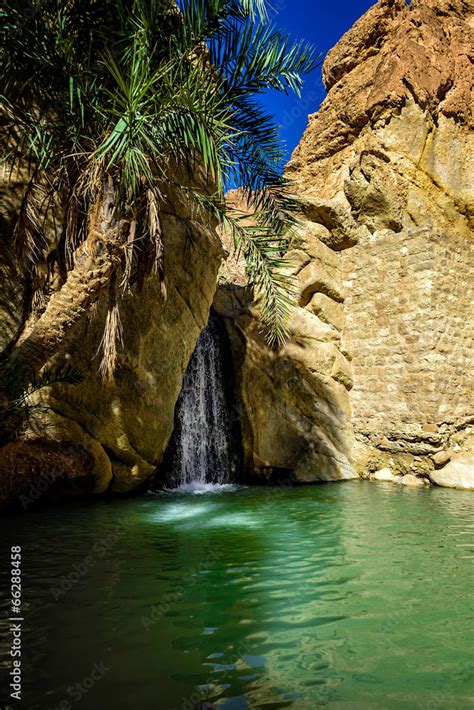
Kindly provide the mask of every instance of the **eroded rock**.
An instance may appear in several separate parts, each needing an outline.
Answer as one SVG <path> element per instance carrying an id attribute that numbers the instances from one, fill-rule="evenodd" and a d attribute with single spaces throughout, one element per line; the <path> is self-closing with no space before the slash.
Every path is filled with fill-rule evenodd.
<path id="1" fill-rule="evenodd" d="M 110 491 L 124 493 L 142 486 L 160 463 L 173 429 L 175 405 L 181 389 L 183 377 L 200 332 L 206 325 L 215 289 L 222 253 L 220 241 L 213 230 L 176 214 L 163 214 L 161 218 L 164 244 L 164 268 L 167 297 L 163 299 L 160 283 L 151 277 L 146 280 L 142 292 L 126 295 L 120 305 L 123 328 L 123 347 L 119 348 L 118 365 L 112 382 L 103 381 L 97 370 L 98 360 L 89 361 L 99 347 L 104 325 L 107 295 L 100 303 L 96 314 L 85 324 L 62 356 L 88 374 L 83 384 L 73 387 L 55 385 L 47 395 L 47 402 L 58 414 L 76 422 L 102 446 L 110 459 L 113 474 L 110 484 Z"/>
<path id="2" fill-rule="evenodd" d="M 405 474 L 401 479 L 401 484 L 405 486 L 416 487 L 421 487 L 425 486 L 425 480 L 421 477 L 411 474 Z"/>
<path id="3" fill-rule="evenodd" d="M 48 452 L 64 442 L 66 476 L 56 473 L 65 495 L 71 492 L 98 494 L 106 492 L 124 493 L 141 488 L 154 473 L 164 453 L 173 429 L 175 405 L 181 388 L 183 377 L 200 332 L 206 325 L 217 282 L 217 275 L 223 254 L 221 242 L 211 224 L 194 219 L 188 206 L 177 200 L 160 214 L 164 246 L 165 298 L 158 277 L 148 276 L 140 293 L 134 288 L 118 301 L 123 329 L 123 344 L 118 346 L 118 364 L 112 381 L 104 381 L 98 372 L 100 343 L 103 335 L 108 303 L 108 292 L 104 294 L 61 353 L 55 357 L 53 365 L 68 364 L 77 367 L 85 376 L 84 382 L 78 386 L 56 385 L 40 392 L 36 399 L 41 414 L 32 418 L 31 430 L 26 432 L 25 447 L 31 451 L 32 461 L 48 462 Z M 18 495 L 28 477 L 23 475 L 23 461 L 16 454 L 12 464 L 22 475 L 0 484 L 0 499 L 4 490 L 4 503 Z M 69 485 L 69 460 L 80 455 L 66 454 L 75 443 L 83 453 L 76 475 L 81 485 Z M 8 331 L 10 335 L 19 324 L 18 302 L 23 297 L 20 287 L 12 305 L 13 319 L 8 317 Z M 11 448 L 0 452 L 1 460 L 10 452 Z M 20 440 L 13 451 L 23 451 Z M 8 291 L 10 279 L 1 282 Z M 0 293 L 0 310 L 5 313 Z M 18 492 L 12 483 L 18 483 Z"/>
<path id="4" fill-rule="evenodd" d="M 356 475 L 349 460 L 352 437 L 347 389 L 350 385 L 350 372 L 346 373 L 338 358 L 344 359 L 339 350 L 340 332 L 303 308 L 295 308 L 291 321 L 291 336 L 286 346 L 277 352 L 270 350 L 265 342 L 254 310 L 249 313 L 250 304 L 237 316 L 227 296 L 219 296 L 226 288 L 220 287 L 216 295 L 215 307 L 226 322 L 231 341 L 236 369 L 237 395 L 241 405 L 244 453 L 248 472 L 261 477 L 271 477 L 278 474 L 280 480 L 306 482 L 354 479 Z"/>

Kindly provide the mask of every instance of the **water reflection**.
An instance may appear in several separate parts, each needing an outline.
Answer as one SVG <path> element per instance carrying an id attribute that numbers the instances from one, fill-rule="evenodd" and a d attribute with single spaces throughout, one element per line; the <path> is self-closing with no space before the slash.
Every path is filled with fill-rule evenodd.
<path id="1" fill-rule="evenodd" d="M 24 668 L 26 708 L 57 708 L 100 662 L 109 670 L 72 706 L 80 708 L 198 708 L 203 701 L 221 707 L 450 708 L 471 706 L 474 661 L 468 633 L 472 625 L 472 564 L 469 551 L 474 495 L 458 491 L 408 490 L 390 486 L 358 482 L 299 489 L 242 489 L 202 495 L 168 494 L 107 504 L 98 502 L 34 511 L 26 517 L 9 517 L 1 522 L 2 560 L 7 558 L 10 543 L 23 545 L 25 584 Z M 7 617 L 7 579 L 2 577 L 2 619 Z M 8 630 L 3 623 L 2 638 L 8 641 Z"/>

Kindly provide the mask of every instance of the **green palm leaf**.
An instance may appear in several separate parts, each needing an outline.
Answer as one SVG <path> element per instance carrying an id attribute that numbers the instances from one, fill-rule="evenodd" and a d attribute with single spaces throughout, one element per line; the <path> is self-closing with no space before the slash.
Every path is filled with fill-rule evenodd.
<path id="1" fill-rule="evenodd" d="M 48 191 L 61 196 L 66 206 L 66 238 L 60 239 L 52 258 L 42 246 L 38 250 L 51 277 L 59 269 L 72 268 L 71 245 L 77 246 L 85 237 L 87 221 L 103 177 L 111 177 L 118 188 L 118 207 L 123 219 L 138 224 L 136 235 L 123 251 L 129 277 L 153 271 L 147 260 L 157 251 L 147 226 L 147 191 L 166 196 L 166 186 L 175 182 L 175 167 L 179 165 L 183 191 L 188 188 L 197 163 L 207 172 L 207 185 L 201 189 L 204 204 L 214 183 L 217 196 L 214 218 L 232 227 L 236 243 L 247 260 L 249 280 L 262 300 L 262 319 L 270 344 L 283 342 L 292 286 L 284 276 L 284 254 L 288 231 L 296 218 L 296 206 L 286 195 L 289 186 L 281 174 L 284 154 L 277 124 L 264 110 L 258 98 L 267 90 L 301 93 L 302 77 L 314 68 L 319 58 L 310 46 L 292 39 L 268 22 L 268 4 L 263 0 L 179 0 L 179 13 L 173 0 L 118 0 L 112 3 L 101 0 L 31 0 L 29 13 L 25 18 L 23 0 L 10 0 L 3 14 L 1 58 L 4 71 L 0 89 L 2 112 L 1 129 L 9 166 L 28 166 L 32 184 L 48 185 Z M 256 227 L 252 228 L 226 211 L 223 195 L 229 186 L 241 187 L 255 213 Z"/>

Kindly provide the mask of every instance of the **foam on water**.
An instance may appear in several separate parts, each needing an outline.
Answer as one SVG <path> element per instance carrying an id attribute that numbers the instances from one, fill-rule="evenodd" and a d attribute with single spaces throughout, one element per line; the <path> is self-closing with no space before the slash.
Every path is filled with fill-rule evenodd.
<path id="1" fill-rule="evenodd" d="M 191 482 L 183 484 L 173 489 L 166 489 L 175 493 L 185 493 L 199 495 L 209 493 L 220 493 L 230 491 L 237 489 L 237 486 L 233 484 L 207 483 L 203 483 L 200 481 L 191 481 Z"/>

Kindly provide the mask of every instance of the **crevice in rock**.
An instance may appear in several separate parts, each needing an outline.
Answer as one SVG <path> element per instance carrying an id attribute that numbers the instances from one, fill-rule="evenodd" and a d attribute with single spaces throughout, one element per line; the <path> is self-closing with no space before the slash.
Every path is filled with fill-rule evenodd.
<path id="1" fill-rule="evenodd" d="M 335 291 L 324 284 L 320 282 L 313 284 L 307 287 L 301 294 L 298 305 L 302 308 L 306 308 L 315 294 L 321 293 L 326 296 L 336 303 L 343 303 L 344 299 L 342 295 L 335 293 Z"/>

